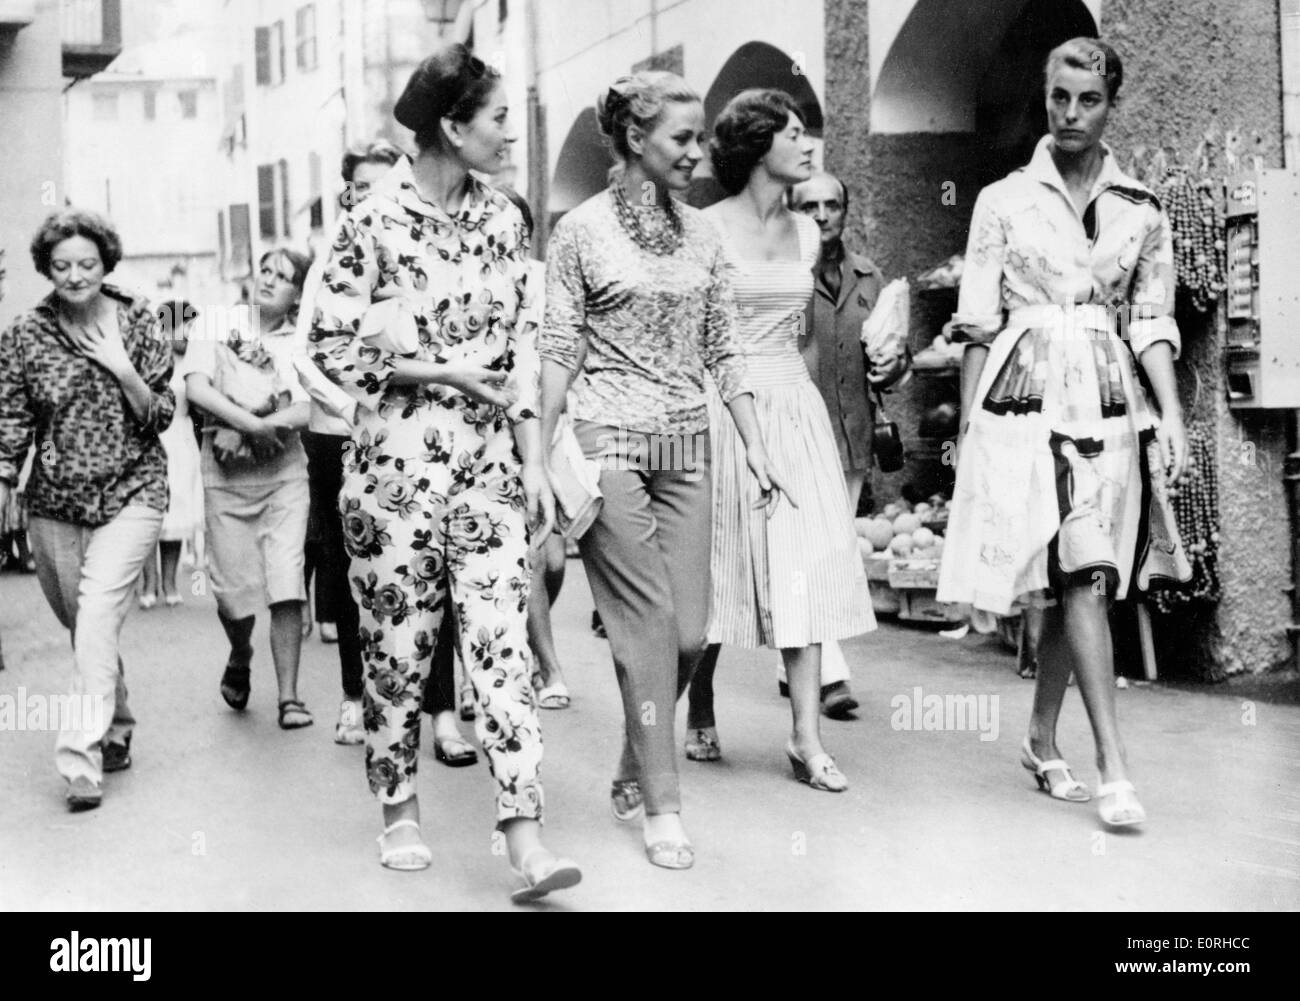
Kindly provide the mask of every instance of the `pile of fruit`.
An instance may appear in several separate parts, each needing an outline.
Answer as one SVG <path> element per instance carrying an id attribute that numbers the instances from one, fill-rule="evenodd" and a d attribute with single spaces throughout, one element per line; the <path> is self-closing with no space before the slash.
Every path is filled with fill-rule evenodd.
<path id="1" fill-rule="evenodd" d="M 949 502 L 941 495 L 936 494 L 927 501 L 912 505 L 901 499 L 886 505 L 880 514 L 875 517 L 854 519 L 859 542 L 859 550 L 864 558 L 879 553 L 902 559 L 939 559 L 943 551 L 944 537 L 926 524 L 946 521 Z"/>

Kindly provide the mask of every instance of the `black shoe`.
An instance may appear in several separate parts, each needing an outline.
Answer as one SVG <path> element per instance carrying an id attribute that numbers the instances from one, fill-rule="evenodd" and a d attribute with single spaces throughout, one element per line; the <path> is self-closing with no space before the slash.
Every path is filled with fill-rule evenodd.
<path id="1" fill-rule="evenodd" d="M 70 783 L 66 796 L 66 800 L 69 810 L 75 812 L 97 808 L 102 802 L 102 787 L 85 776 L 79 776 Z"/>
<path id="2" fill-rule="evenodd" d="M 830 718 L 841 720 L 849 719 L 853 711 L 859 708 L 859 703 L 853 696 L 845 682 L 839 682 L 829 685 L 823 686 L 821 690 L 821 700 L 823 713 Z"/>
<path id="3" fill-rule="evenodd" d="M 123 771 L 130 768 L 132 763 L 130 752 L 130 737 L 128 736 L 123 744 L 111 743 L 105 743 L 102 750 L 103 756 L 103 772 L 108 773 Z"/>
<path id="4" fill-rule="evenodd" d="M 788 683 L 784 681 L 778 681 L 778 690 L 780 697 L 789 698 L 790 693 Z"/>
<path id="5" fill-rule="evenodd" d="M 603 638 L 607 638 L 607 634 L 598 611 L 593 611 L 591 627 L 594 634 L 598 637 Z"/>

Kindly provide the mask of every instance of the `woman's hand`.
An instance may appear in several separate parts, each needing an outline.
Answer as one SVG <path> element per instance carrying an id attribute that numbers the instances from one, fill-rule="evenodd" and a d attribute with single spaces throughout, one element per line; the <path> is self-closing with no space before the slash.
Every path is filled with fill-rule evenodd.
<path id="1" fill-rule="evenodd" d="M 533 538 L 532 547 L 538 547 L 549 537 L 555 526 L 555 503 L 548 470 L 539 462 L 530 462 L 524 464 L 521 470 L 521 481 L 523 486 L 526 505 L 526 516 Z"/>
<path id="2" fill-rule="evenodd" d="M 1156 431 L 1167 486 L 1171 488 L 1178 486 L 1186 470 L 1187 463 L 1188 447 L 1185 428 L 1180 414 L 1175 412 L 1161 417 L 1161 422 Z"/>
<path id="3" fill-rule="evenodd" d="M 285 430 L 271 420 L 255 417 L 249 430 L 244 433 L 248 443 L 258 461 L 264 463 L 278 457 L 284 449 L 284 441 L 282 435 Z"/>
<path id="4" fill-rule="evenodd" d="M 103 367 L 116 377 L 134 369 L 119 332 L 116 328 L 106 331 L 97 323 L 92 327 L 82 326 L 70 326 L 66 328 L 73 342 L 83 355 Z"/>
<path id="5" fill-rule="evenodd" d="M 763 507 L 768 518 L 773 515 L 782 493 L 784 493 L 791 506 L 797 509 L 798 505 L 795 499 L 788 489 L 763 448 L 752 447 L 747 449 L 746 456 L 748 466 L 758 482 L 763 495 L 761 499 L 753 505 L 754 509 Z"/>
<path id="6" fill-rule="evenodd" d="M 509 373 L 477 365 L 461 364 L 446 365 L 446 374 L 441 381 L 446 385 L 459 391 L 473 400 L 505 408 L 513 404 L 518 398 L 517 391 L 510 384 Z"/>

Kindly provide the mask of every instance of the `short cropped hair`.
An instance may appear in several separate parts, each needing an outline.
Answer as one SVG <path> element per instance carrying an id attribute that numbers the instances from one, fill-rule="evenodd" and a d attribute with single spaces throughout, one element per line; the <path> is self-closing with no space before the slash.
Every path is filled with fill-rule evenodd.
<path id="1" fill-rule="evenodd" d="M 1123 78 L 1122 62 L 1117 52 L 1108 44 L 1096 38 L 1081 36 L 1067 40 L 1048 53 L 1044 69 L 1044 87 L 1048 84 L 1054 71 L 1063 65 L 1076 69 L 1089 70 L 1104 78 L 1109 102 L 1113 103 L 1117 97 Z"/>
<path id="2" fill-rule="evenodd" d="M 349 183 L 353 181 L 356 169 L 363 163 L 372 163 L 389 166 L 395 165 L 403 155 L 397 147 L 382 139 L 357 143 L 349 147 L 342 157 L 341 175 L 344 182 Z"/>
<path id="3" fill-rule="evenodd" d="M 805 124 L 803 115 L 793 98 L 783 91 L 775 89 L 748 89 L 732 98 L 719 115 L 714 125 L 714 136 L 710 145 L 714 177 L 729 194 L 734 195 L 744 189 L 754 168 L 771 149 L 774 136 L 785 129 L 792 115 Z"/>
<path id="4" fill-rule="evenodd" d="M 84 237 L 96 245 L 106 274 L 111 273 L 122 258 L 122 247 L 119 235 L 113 226 L 107 219 L 92 211 L 74 208 L 68 208 L 51 214 L 43 221 L 31 243 L 31 252 L 36 271 L 47 279 L 51 277 L 51 259 L 54 248 L 64 240 L 75 237 Z"/>

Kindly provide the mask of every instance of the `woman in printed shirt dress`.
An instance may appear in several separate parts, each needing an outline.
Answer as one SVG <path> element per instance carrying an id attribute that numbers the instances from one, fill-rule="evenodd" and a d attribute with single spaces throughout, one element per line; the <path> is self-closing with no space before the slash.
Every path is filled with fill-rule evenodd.
<path id="1" fill-rule="evenodd" d="M 601 460 L 602 511 L 579 543 L 598 612 L 606 628 L 624 703 L 625 740 L 611 795 L 614 816 L 627 820 L 644 813 L 644 843 L 649 862 L 669 869 L 693 866 L 694 852 L 682 824 L 673 731 L 674 708 L 703 652 L 709 603 L 711 502 L 706 367 L 735 420 L 768 509 L 778 501 L 782 483 L 764 449 L 736 335 L 735 302 L 724 271 L 719 236 L 698 211 L 675 202 L 671 192 L 684 192 L 701 157 L 704 117 L 700 99 L 678 75 L 646 71 L 616 81 L 599 102 L 599 121 L 622 165 L 607 189 L 561 219 L 548 246 L 546 307 L 542 345 L 543 439 L 549 441 L 570 384 L 581 370 L 573 408 L 574 430 L 587 456 Z"/>
<path id="2" fill-rule="evenodd" d="M 1153 193 L 1119 170 L 1115 156 L 1100 140 L 1122 79 L 1121 60 L 1109 46 L 1095 39 L 1076 38 L 1053 50 L 1046 63 L 1046 104 L 1051 134 L 1041 141 L 1029 165 L 981 191 L 974 210 L 953 335 L 968 341 L 963 368 L 963 439 L 937 598 L 1006 615 L 1014 604 L 1048 605 L 1032 716 L 1021 760 L 1053 798 L 1083 803 L 1093 796 L 1071 773 L 1056 746 L 1056 725 L 1071 670 L 1075 671 L 1093 729 L 1101 784 L 1097 790 L 1100 818 L 1114 827 L 1139 824 L 1146 818 L 1128 774 L 1114 706 L 1112 641 L 1107 614 L 1109 600 L 1191 578 L 1166 495 L 1185 467 L 1186 445 L 1173 366 L 1181 342 L 1173 319 L 1174 279 L 1170 226 Z M 1140 363 L 1159 411 L 1154 411 L 1134 360 Z"/>
<path id="3" fill-rule="evenodd" d="M 526 631 L 530 573 L 529 530 L 550 533 L 554 506 L 542 463 L 536 404 L 536 337 L 516 323 L 526 292 L 522 219 L 508 200 L 470 175 L 470 169 L 491 174 L 505 166 L 513 137 L 500 76 L 457 43 L 427 58 L 413 74 L 393 114 L 415 133 L 419 151 L 409 180 L 377 192 L 348 213 L 340 226 L 315 307 L 311 338 L 316 365 L 359 401 L 339 502 L 351 564 L 351 585 L 361 610 L 360 635 L 367 672 L 364 711 L 368 784 L 384 808 L 381 863 L 395 869 L 423 869 L 432 857 L 420 838 L 415 780 L 419 748 L 420 696 L 443 614 L 456 614 L 461 652 L 478 698 L 477 732 L 497 786 L 497 818 L 513 865 L 526 883 L 511 899 L 524 901 L 579 882 L 579 869 L 541 846 L 542 789 L 538 775 L 542 748 Z M 381 334 L 368 337 L 375 316 L 386 314 Z"/>
<path id="4" fill-rule="evenodd" d="M 104 281 L 123 256 L 119 236 L 108 222 L 91 212 L 70 208 L 47 217 L 30 246 L 36 270 L 51 281 L 54 291 L 0 334 L 0 513 L 3 517 L 29 445 L 36 456 L 25 492 L 38 579 L 51 609 L 72 638 L 75 666 L 70 690 L 90 710 L 67 720 L 56 741 L 56 766 L 68 783 L 66 800 L 71 810 L 89 809 L 101 805 L 103 773 L 128 769 L 134 719 L 129 706 L 118 641 L 144 560 L 153 552 L 168 504 L 167 464 L 159 434 L 173 421 L 172 352 L 149 305 Z"/>

